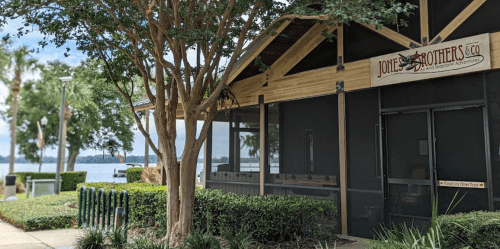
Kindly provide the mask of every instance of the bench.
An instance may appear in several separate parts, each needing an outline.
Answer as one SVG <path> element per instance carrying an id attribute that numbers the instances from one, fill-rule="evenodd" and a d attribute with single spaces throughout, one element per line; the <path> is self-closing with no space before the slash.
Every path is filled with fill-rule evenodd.
<path id="1" fill-rule="evenodd" d="M 56 180 L 54 179 L 35 179 L 31 180 L 29 176 L 26 181 L 26 198 L 29 198 L 30 190 L 30 186 L 32 186 L 31 190 L 32 196 L 32 197 L 36 197 L 53 194 L 55 193 L 55 186 Z M 61 189 L 61 184 L 62 180 L 60 180 L 59 185 L 59 189 Z"/>

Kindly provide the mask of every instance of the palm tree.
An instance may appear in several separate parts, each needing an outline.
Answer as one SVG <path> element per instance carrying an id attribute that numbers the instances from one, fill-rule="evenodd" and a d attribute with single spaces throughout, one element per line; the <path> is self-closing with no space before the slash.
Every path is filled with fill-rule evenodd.
<path id="1" fill-rule="evenodd" d="M 30 72 L 34 71 L 37 66 L 37 61 L 34 59 L 29 57 L 30 52 L 26 46 L 23 46 L 13 51 L 6 56 L 6 60 L 4 60 L 5 66 L 0 68 L 0 72 L 1 76 L 0 80 L 9 85 L 12 92 L 12 96 L 13 98 L 11 110 L 12 114 L 11 127 L 11 146 L 10 150 L 9 173 L 13 173 L 14 169 L 15 150 L 16 140 L 17 116 L 17 108 L 18 96 L 20 88 L 21 82 L 21 76 L 23 73 Z M 12 72 L 14 72 L 14 77 L 12 80 L 8 80 L 7 76 Z"/>

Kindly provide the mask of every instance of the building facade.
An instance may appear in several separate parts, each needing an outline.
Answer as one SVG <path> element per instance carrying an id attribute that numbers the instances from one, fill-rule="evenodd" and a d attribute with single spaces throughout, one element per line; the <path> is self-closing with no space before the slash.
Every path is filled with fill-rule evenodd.
<path id="1" fill-rule="evenodd" d="M 420 7 L 415 14 L 405 18 L 409 23 L 408 27 L 384 27 L 380 29 L 360 23 L 331 27 L 313 20 L 309 17 L 285 16 L 273 36 L 266 32 L 256 39 L 230 75 L 229 88 L 239 102 L 231 111 L 219 113 L 213 122 L 205 146 L 205 161 L 204 176 L 206 187 L 242 194 L 306 195 L 315 198 L 335 201 L 338 207 L 339 231 L 345 234 L 369 238 L 380 224 L 404 223 L 424 226 L 430 220 L 433 200 L 438 200 L 439 212 L 443 214 L 458 191 L 458 197 L 465 196 L 453 212 L 500 209 L 500 14 L 500 0 L 405 0 Z M 336 36 L 330 41 L 322 33 L 326 31 Z M 254 63 L 257 57 L 267 66 L 262 73 L 263 66 Z"/>

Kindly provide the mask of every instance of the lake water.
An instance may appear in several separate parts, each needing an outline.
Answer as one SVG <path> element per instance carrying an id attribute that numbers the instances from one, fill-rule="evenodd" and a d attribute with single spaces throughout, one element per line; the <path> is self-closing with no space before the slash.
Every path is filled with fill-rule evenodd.
<path id="1" fill-rule="evenodd" d="M 115 170 L 125 170 L 129 167 L 124 164 L 75 164 L 75 171 L 87 171 L 87 175 L 86 182 L 111 182 L 122 183 L 126 182 L 126 178 L 113 178 L 112 176 Z M 26 164 L 16 163 L 14 167 L 15 167 L 15 172 L 38 172 L 39 168 L 39 164 Z M 56 172 L 56 164 L 52 164 L 43 164 L 42 167 L 41 172 Z M 8 174 L 9 170 L 9 164 L 0 164 L 0 177 L 4 179 L 4 176 Z M 203 168 L 203 163 L 198 163 L 197 168 L 197 174 L 199 174 Z M 155 164 L 150 164 L 150 166 L 155 166 Z"/>
<path id="2" fill-rule="evenodd" d="M 75 164 L 75 171 L 87 171 L 87 175 L 86 182 L 108 182 L 125 183 L 127 178 L 113 178 L 112 176 L 115 170 L 125 170 L 129 167 L 125 164 Z M 15 163 L 15 172 L 38 172 L 39 168 L 39 164 L 31 164 Z M 241 163 L 241 171 L 259 171 L 259 167 L 258 163 Z M 41 172 L 56 172 L 56 164 L 54 163 L 42 164 Z M 9 173 L 9 164 L 2 163 L 4 164 L 0 164 L 0 177 L 2 178 Z M 278 165 L 273 163 L 271 166 L 271 173 L 275 174 L 279 173 L 279 169 Z M 200 174 L 203 169 L 203 163 L 198 163 L 196 173 Z M 217 166 L 221 163 L 214 163 L 212 166 L 212 172 L 217 171 Z M 150 166 L 157 166 L 154 164 L 150 164 Z"/>

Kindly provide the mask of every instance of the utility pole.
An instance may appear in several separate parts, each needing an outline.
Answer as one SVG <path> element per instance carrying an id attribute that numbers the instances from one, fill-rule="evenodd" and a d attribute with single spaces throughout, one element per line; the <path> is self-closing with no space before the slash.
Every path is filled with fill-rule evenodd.
<path id="1" fill-rule="evenodd" d="M 55 187 L 54 189 L 56 194 L 60 194 L 60 182 L 61 164 L 62 164 L 64 168 L 64 164 L 63 151 L 65 147 L 65 137 L 63 142 L 63 130 L 65 114 L 65 89 L 67 82 L 68 82 L 73 78 L 71 77 L 62 77 L 59 79 L 63 82 L 62 93 L 62 98 L 60 115 L 59 126 L 59 143 L 58 156 L 56 170 Z"/>

